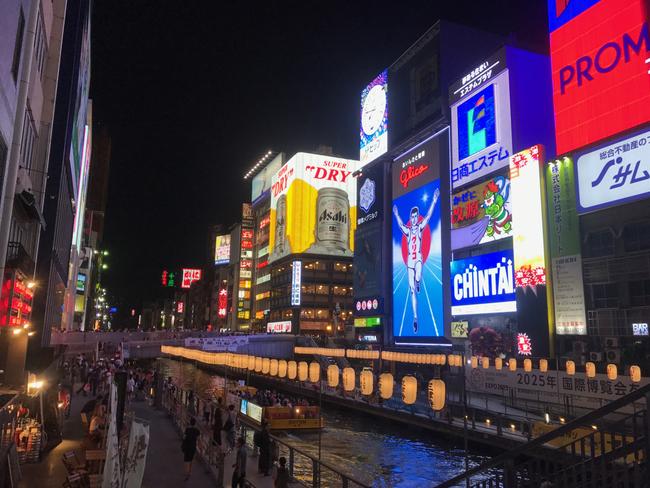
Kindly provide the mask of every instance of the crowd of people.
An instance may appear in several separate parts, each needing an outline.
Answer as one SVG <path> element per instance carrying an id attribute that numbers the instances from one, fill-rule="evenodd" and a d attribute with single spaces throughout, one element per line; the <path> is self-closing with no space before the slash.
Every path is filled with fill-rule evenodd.
<path id="1" fill-rule="evenodd" d="M 272 389 L 259 389 L 253 395 L 248 391 L 244 391 L 240 392 L 239 396 L 256 404 L 263 407 L 288 407 L 290 408 L 298 406 L 311 406 L 308 400 L 304 398 L 297 398 L 277 391 Z"/>

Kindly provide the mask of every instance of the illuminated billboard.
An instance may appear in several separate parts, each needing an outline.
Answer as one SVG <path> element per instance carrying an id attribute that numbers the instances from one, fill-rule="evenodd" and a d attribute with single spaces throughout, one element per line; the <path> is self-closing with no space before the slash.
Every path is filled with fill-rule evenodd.
<path id="1" fill-rule="evenodd" d="M 301 253 L 352 257 L 354 247 L 353 242 L 356 225 L 356 180 L 352 175 L 359 167 L 358 161 L 307 153 L 296 153 L 274 176 L 272 181 L 269 246 L 270 250 L 269 263 L 285 256 Z"/>
<path id="2" fill-rule="evenodd" d="M 218 304 L 217 314 L 218 318 L 223 319 L 227 317 L 228 292 L 226 287 L 221 287 L 219 290 L 218 300 L 217 304 Z"/>
<path id="3" fill-rule="evenodd" d="M 512 141 L 509 72 L 506 68 L 505 51 L 501 50 L 490 58 L 478 66 L 451 87 L 450 92 L 452 123 L 452 164 L 451 177 L 453 189 L 462 186 L 508 165 L 508 159 L 512 152 Z"/>
<path id="4" fill-rule="evenodd" d="M 491 242 L 512 236 L 512 213 L 510 201 L 510 181 L 505 174 L 499 174 L 481 183 L 452 194 L 451 204 L 451 246 L 453 250 Z"/>
<path id="5" fill-rule="evenodd" d="M 182 277 L 181 288 L 188 289 L 191 287 L 192 283 L 201 279 L 202 273 L 201 269 L 192 269 L 182 268 Z"/>
<path id="6" fill-rule="evenodd" d="M 513 312 L 517 310 L 516 303 L 516 294 L 514 274 L 514 261 L 512 249 L 481 255 L 459 260 L 451 261 L 451 285 L 452 291 L 451 310 L 452 316 L 462 316 L 480 314 Z"/>
<path id="7" fill-rule="evenodd" d="M 585 152 L 580 152 L 575 155 L 576 163 L 578 201 L 578 212 L 584 213 L 625 203 L 643 198 L 647 198 L 650 194 L 650 130 L 646 129 L 597 147 Z"/>
<path id="8" fill-rule="evenodd" d="M 267 333 L 291 333 L 292 329 L 292 323 L 289 319 L 289 321 L 285 321 L 269 322 L 267 325 Z"/>
<path id="9" fill-rule="evenodd" d="M 562 154 L 580 148 L 648 122 L 650 117 L 650 37 L 648 26 L 648 0 L 575 0 L 568 2 L 548 0 L 550 35 L 550 46 L 555 116 L 557 154 Z"/>
<path id="10" fill-rule="evenodd" d="M 444 131 L 443 135 L 432 137 L 395 159 L 392 169 L 393 188 L 392 243 L 393 309 L 393 335 L 395 343 L 426 343 L 444 335 L 442 255 L 442 237 L 440 199 L 440 175 L 441 159 L 447 150 L 448 133 Z"/>
<path id="11" fill-rule="evenodd" d="M 284 153 L 280 153 L 269 162 L 257 175 L 253 177 L 251 185 L 252 189 L 251 202 L 255 202 L 256 200 L 269 192 L 271 187 L 273 175 L 281 168 L 284 158 Z"/>
<path id="12" fill-rule="evenodd" d="M 388 87 L 387 80 L 389 71 L 385 70 L 380 74 L 362 91 L 361 98 L 360 137 L 360 162 L 362 166 L 369 163 L 378 157 L 386 153 L 388 148 L 388 115 L 387 92 Z"/>
<path id="13" fill-rule="evenodd" d="M 220 235 L 216 236 L 215 243 L 215 259 L 214 261 L 215 265 L 219 265 L 228 264 L 230 260 L 230 255 L 231 237 L 229 233 L 225 235 Z"/>

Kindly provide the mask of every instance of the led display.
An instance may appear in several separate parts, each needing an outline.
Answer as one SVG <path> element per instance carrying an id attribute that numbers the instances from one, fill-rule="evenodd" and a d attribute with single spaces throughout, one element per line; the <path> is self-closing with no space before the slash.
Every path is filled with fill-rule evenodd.
<path id="1" fill-rule="evenodd" d="M 379 75 L 362 91 L 361 98 L 360 137 L 360 162 L 362 166 L 369 163 L 386 152 L 388 147 L 388 117 L 387 94 L 388 85 L 387 82 L 388 73 L 386 69 Z"/>
<path id="2" fill-rule="evenodd" d="M 215 243 L 215 259 L 214 261 L 215 265 L 219 265 L 228 264 L 230 260 L 230 255 L 231 237 L 229 233 L 225 235 L 220 235 L 216 236 Z"/>

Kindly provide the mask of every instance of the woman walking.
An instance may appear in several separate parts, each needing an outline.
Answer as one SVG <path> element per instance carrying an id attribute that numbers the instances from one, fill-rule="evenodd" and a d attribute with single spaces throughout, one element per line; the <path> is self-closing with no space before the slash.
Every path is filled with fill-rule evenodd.
<path id="1" fill-rule="evenodd" d="M 200 435 L 200 431 L 195 427 L 196 423 L 196 419 L 193 416 L 190 420 L 190 426 L 186 428 L 181 447 L 183 454 L 184 452 L 185 474 L 185 481 L 189 480 L 191 474 L 192 462 L 196 452 L 196 447 L 198 438 Z"/>

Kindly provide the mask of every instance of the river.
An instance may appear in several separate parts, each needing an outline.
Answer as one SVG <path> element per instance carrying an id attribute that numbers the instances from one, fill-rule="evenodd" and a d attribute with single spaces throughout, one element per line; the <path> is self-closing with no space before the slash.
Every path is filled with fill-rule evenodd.
<path id="1" fill-rule="evenodd" d="M 354 477 L 375 487 L 421 488 L 431 486 L 455 476 L 464 470 L 464 452 L 462 439 L 453 439 L 428 431 L 421 431 L 403 424 L 362 414 L 358 412 L 325 406 L 322 413 L 326 426 L 321 435 L 321 456 L 325 462 Z M 182 383 L 184 388 L 191 388 L 200 395 L 223 385 L 223 378 L 200 369 L 190 363 L 160 358 L 164 376 L 171 376 Z M 301 450 L 317 456 L 319 434 L 315 432 L 293 431 L 286 434 L 286 441 Z M 490 458 L 484 452 L 470 451 L 468 458 L 471 468 Z"/>

